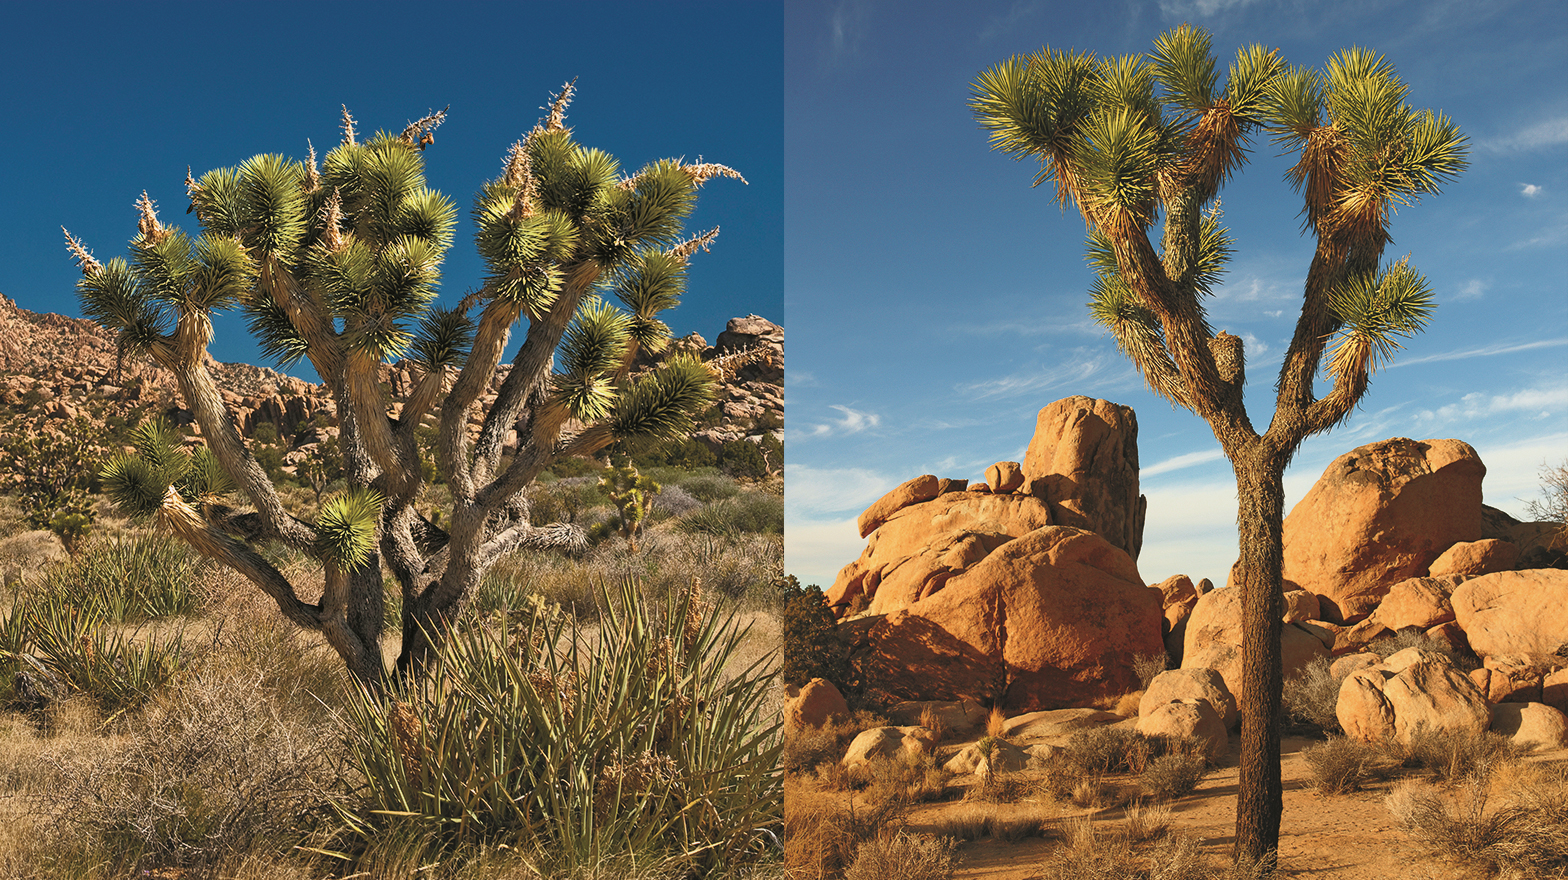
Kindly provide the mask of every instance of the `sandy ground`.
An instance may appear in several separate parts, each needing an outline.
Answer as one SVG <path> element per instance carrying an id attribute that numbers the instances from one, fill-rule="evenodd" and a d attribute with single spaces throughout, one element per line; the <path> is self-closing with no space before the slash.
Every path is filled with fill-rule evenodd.
<path id="1" fill-rule="evenodd" d="M 1406 837 L 1383 806 L 1383 800 L 1397 780 L 1374 782 L 1363 791 L 1347 795 L 1325 796 L 1315 793 L 1301 750 L 1315 740 L 1288 737 L 1282 742 L 1283 814 L 1280 844 L 1280 876 L 1317 880 L 1444 880 L 1454 873 L 1441 865 L 1428 864 L 1420 849 Z M 1234 757 L 1239 743 L 1233 736 L 1230 759 L 1204 777 L 1194 792 L 1172 803 L 1172 829 L 1202 837 L 1205 852 L 1228 856 L 1233 840 L 1239 768 Z M 1062 844 L 1040 838 L 1028 838 L 1012 844 L 988 838 L 959 845 L 959 867 L 954 877 L 966 880 L 1026 880 L 1036 875 L 1032 866 L 1046 853 Z M 972 808 L 967 804 L 946 802 L 921 805 L 911 813 L 906 827 L 915 832 L 934 830 L 933 823 L 947 811 Z M 1042 811 L 1065 818 L 1089 814 L 1070 805 L 1059 807 L 1025 802 L 994 807 L 999 817 Z M 1093 813 L 1093 821 L 1106 823 L 1107 831 L 1124 822 L 1125 811 L 1120 806 Z M 1531 762 L 1568 763 L 1568 749 L 1531 755 Z"/>

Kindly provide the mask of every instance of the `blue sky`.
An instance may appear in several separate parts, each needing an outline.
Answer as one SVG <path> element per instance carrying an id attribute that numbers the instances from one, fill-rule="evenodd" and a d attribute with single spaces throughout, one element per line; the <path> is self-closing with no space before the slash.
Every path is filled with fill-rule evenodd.
<path id="1" fill-rule="evenodd" d="M 865 547 L 853 524 L 858 513 L 890 487 L 922 473 L 979 480 L 992 461 L 1021 459 L 1041 406 L 1078 393 L 1131 405 L 1139 417 L 1143 490 L 1150 502 L 1140 572 L 1151 583 L 1180 572 L 1222 583 L 1236 553 L 1234 479 L 1205 423 L 1155 398 L 1084 309 L 1091 275 L 1083 261 L 1083 223 L 1030 185 L 1036 167 L 992 152 L 966 105 L 977 73 L 1014 54 L 1069 47 L 1105 55 L 1147 51 L 1156 35 L 1185 21 L 1211 30 L 1222 67 L 1248 42 L 1276 47 L 1294 64 L 1320 66 L 1337 50 L 1359 44 L 1385 54 L 1410 86 L 1410 104 L 1449 112 L 1471 140 L 1470 169 L 1439 195 L 1399 210 L 1385 260 L 1408 255 L 1433 286 L 1440 304 L 1431 325 L 1374 378 L 1360 410 L 1341 428 L 1306 442 L 1286 476 L 1287 505 L 1298 501 L 1335 455 L 1388 437 L 1458 437 L 1475 446 L 1488 466 L 1485 501 L 1521 517 L 1542 465 L 1568 456 L 1568 7 L 1554 0 L 1459 2 L 1188 0 L 1091 4 L 1011 1 L 972 3 L 817 0 L 789 4 L 785 20 L 786 212 L 785 305 L 789 320 L 786 566 L 804 582 L 826 584 Z M 1273 379 L 1293 327 L 1312 242 L 1300 234 L 1300 200 L 1282 178 L 1288 163 L 1266 140 L 1255 144 L 1251 163 L 1223 192 L 1224 220 L 1236 238 L 1236 257 L 1210 305 L 1211 322 L 1247 341 L 1251 419 L 1267 424 Z"/>
<path id="2" fill-rule="evenodd" d="M 183 186 L 187 165 L 199 174 L 269 151 L 304 159 L 309 139 L 321 155 L 340 141 L 340 105 L 346 104 L 364 136 L 380 129 L 399 131 L 410 121 L 450 104 L 449 116 L 426 155 L 428 181 L 459 205 L 460 227 L 443 272 L 443 301 L 452 302 L 482 283 L 484 267 L 472 248 L 468 209 L 479 184 L 500 174 L 507 149 L 540 118 L 551 94 L 575 76 L 578 94 L 566 116 L 580 143 L 610 151 L 628 172 L 657 157 L 699 158 L 736 167 L 750 184 L 722 178 L 706 184 L 688 228 L 693 233 L 718 225 L 723 229 L 711 252 L 694 256 L 685 303 L 665 318 L 677 333 L 700 332 L 711 342 L 729 318 L 753 312 L 782 321 L 782 16 L 779 2 L 614 2 L 538 3 L 270 2 L 260 3 L 10 3 L 0 6 L 0 31 L 8 35 L 0 63 L 12 133 L 0 148 L 8 209 L 0 214 L 0 290 L 27 309 L 80 315 L 73 285 L 79 276 L 64 247 L 61 225 L 83 239 L 101 260 L 123 253 L 137 226 L 133 203 L 145 188 L 159 205 L 161 219 L 194 228 Z M 259 362 L 238 316 L 220 322 L 212 353 L 221 360 Z"/>

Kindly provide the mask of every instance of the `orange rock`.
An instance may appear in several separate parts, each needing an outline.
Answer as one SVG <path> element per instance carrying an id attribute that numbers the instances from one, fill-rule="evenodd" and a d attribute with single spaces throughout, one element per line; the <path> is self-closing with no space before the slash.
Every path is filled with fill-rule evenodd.
<path id="1" fill-rule="evenodd" d="M 1093 531 L 1136 559 L 1141 548 L 1146 501 L 1138 492 L 1137 422 L 1132 408 L 1077 395 L 1053 403 L 1041 410 L 1022 467 L 1028 492 L 1049 503 L 1054 523 Z"/>
<path id="2" fill-rule="evenodd" d="M 1482 537 L 1481 482 L 1486 469 L 1473 448 L 1459 440 L 1414 440 L 1398 438 L 1362 446 L 1336 459 L 1284 521 L 1284 578 L 1292 585 L 1312 591 L 1320 597 L 1324 618 L 1342 624 L 1370 611 L 1395 583 L 1426 573 L 1433 562 L 1450 546 Z"/>
<path id="3" fill-rule="evenodd" d="M 1239 587 L 1212 591 L 1200 597 L 1187 623 L 1182 662 L 1182 668 L 1207 667 L 1219 673 L 1240 707 L 1247 698 L 1242 688 L 1242 606 Z M 1302 669 L 1315 657 L 1329 655 L 1329 651 L 1317 636 L 1294 624 L 1284 624 L 1281 633 L 1281 653 L 1284 676 L 1289 677 Z"/>
<path id="4" fill-rule="evenodd" d="M 1418 577 L 1402 581 L 1392 586 L 1371 617 L 1391 630 L 1397 631 L 1408 626 L 1416 626 L 1425 629 L 1456 619 L 1449 596 L 1460 581 L 1458 577 Z"/>
<path id="5" fill-rule="evenodd" d="M 803 686 L 786 686 L 785 719 L 785 730 L 796 730 L 822 727 L 836 717 L 848 717 L 850 712 L 844 697 L 832 683 L 822 678 L 814 678 Z"/>
<path id="6" fill-rule="evenodd" d="M 1348 736 L 1372 742 L 1392 738 L 1406 744 L 1418 730 L 1461 735 L 1484 733 L 1491 723 L 1491 707 L 1474 682 L 1441 654 L 1411 647 L 1388 657 L 1382 664 L 1352 673 L 1341 686 L 1335 713 Z"/>
<path id="7" fill-rule="evenodd" d="M 1482 657 L 1513 654 L 1552 654 L 1568 642 L 1568 571 L 1553 569 L 1532 569 L 1488 574 L 1466 581 L 1454 590 L 1451 600 L 1457 622 L 1466 635 L 1473 650 Z"/>
<path id="8" fill-rule="evenodd" d="M 1034 497 L 1018 495 L 987 495 L 969 492 L 952 492 L 893 511 L 871 535 L 860 559 L 843 568 L 826 594 L 830 604 L 849 606 L 859 603 L 873 613 L 884 614 L 904 608 L 941 590 L 950 577 L 972 566 L 1010 540 L 1051 523 L 1047 506 Z"/>
<path id="9" fill-rule="evenodd" d="M 1010 493 L 1019 489 L 1024 483 L 1024 477 L 1019 463 L 1008 461 L 994 463 L 986 470 L 986 481 L 993 493 Z"/>
<path id="10" fill-rule="evenodd" d="M 1078 706 L 1138 689 L 1129 661 L 1133 655 L 1161 653 L 1161 611 L 1159 592 L 1144 586 L 1131 558 L 1099 536 L 1078 529 L 1046 526 L 1007 543 L 964 572 L 952 576 L 940 590 L 871 623 L 854 651 L 858 671 L 867 687 L 906 699 L 991 699 L 1012 710 Z"/>
<path id="11" fill-rule="evenodd" d="M 877 528 L 892 514 L 909 505 L 929 500 L 937 496 L 940 488 L 940 482 L 936 476 L 927 474 L 907 481 L 889 492 L 863 512 L 858 519 L 860 536 L 864 538 Z"/>
<path id="12" fill-rule="evenodd" d="M 1287 590 L 1283 595 L 1285 611 L 1283 617 L 1283 623 L 1300 623 L 1319 619 L 1320 613 L 1320 605 L 1316 595 L 1306 590 Z"/>
<path id="13" fill-rule="evenodd" d="M 1512 542 L 1490 538 L 1484 538 L 1477 541 L 1456 543 L 1445 551 L 1432 563 L 1429 573 L 1431 577 L 1441 577 L 1451 575 L 1466 579 L 1495 572 L 1513 570 L 1519 559 L 1519 550 Z"/>

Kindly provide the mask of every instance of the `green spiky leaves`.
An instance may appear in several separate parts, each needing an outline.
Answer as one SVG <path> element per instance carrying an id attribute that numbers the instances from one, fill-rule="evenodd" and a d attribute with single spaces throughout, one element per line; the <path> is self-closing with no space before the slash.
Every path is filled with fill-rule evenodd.
<path id="1" fill-rule="evenodd" d="M 596 297 L 591 297 L 580 308 L 563 339 L 559 354 L 562 369 L 552 378 L 552 395 L 573 417 L 585 421 L 597 421 L 608 416 L 614 407 L 617 395 L 612 374 L 620 366 L 629 336 L 630 323 L 625 313 Z"/>
<path id="2" fill-rule="evenodd" d="M 1435 298 L 1423 275 L 1410 267 L 1406 257 L 1379 273 L 1352 279 L 1331 295 L 1330 307 L 1343 325 L 1331 352 L 1328 371 L 1336 377 L 1365 377 L 1372 374 L 1400 348 L 1399 339 L 1419 333 L 1425 326 L 1435 307 Z"/>
<path id="3" fill-rule="evenodd" d="M 690 431 L 694 417 L 712 402 L 715 384 L 712 373 L 694 357 L 682 356 L 673 358 L 657 370 L 642 377 L 621 393 L 609 421 L 610 432 L 617 439 L 640 437 L 673 438 Z"/>
<path id="4" fill-rule="evenodd" d="M 474 334 L 474 323 L 465 311 L 458 308 L 436 308 L 427 313 L 414 337 L 410 352 L 411 358 L 429 373 L 461 365 L 467 358 Z"/>
<path id="5" fill-rule="evenodd" d="M 172 486 L 185 501 L 195 501 L 224 494 L 234 489 L 234 484 L 207 446 L 198 447 L 194 453 L 188 452 L 181 446 L 179 436 L 161 420 L 140 425 L 131 439 L 135 453 L 117 455 L 109 460 L 100 473 L 106 492 L 124 511 L 137 518 L 151 517 L 162 507 Z"/>
<path id="6" fill-rule="evenodd" d="M 356 567 L 367 559 L 375 549 L 383 499 L 377 492 L 363 488 L 354 488 L 332 497 L 323 503 L 316 523 L 317 539 L 315 549 L 324 564 L 346 571 Z"/>

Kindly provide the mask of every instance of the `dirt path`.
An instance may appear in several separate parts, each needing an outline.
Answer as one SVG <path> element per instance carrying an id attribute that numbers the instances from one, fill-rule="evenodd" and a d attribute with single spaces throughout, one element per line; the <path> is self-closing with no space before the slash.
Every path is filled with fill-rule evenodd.
<path id="1" fill-rule="evenodd" d="M 1454 875 L 1445 866 L 1428 864 L 1420 849 L 1406 837 L 1384 807 L 1383 800 L 1396 781 L 1373 782 L 1366 790 L 1349 795 L 1323 796 L 1315 793 L 1301 750 L 1315 741 L 1289 737 L 1282 743 L 1283 815 L 1280 844 L 1280 876 L 1313 880 L 1444 880 Z M 1240 743 L 1233 737 L 1230 758 L 1204 778 L 1194 792 L 1172 803 L 1171 829 L 1202 837 L 1204 851 L 1217 856 L 1228 855 L 1233 839 L 1239 769 L 1234 756 Z M 954 877 L 966 880 L 1025 880 L 1035 876 L 1035 864 L 1061 843 L 1032 836 L 1010 844 L 991 838 L 964 843 L 958 848 L 959 868 Z M 1089 811 L 1030 800 L 1019 803 L 996 805 L 990 809 L 1001 819 L 1034 815 L 1070 820 Z M 976 809 L 972 803 L 950 802 L 923 805 L 912 812 L 907 825 L 913 831 L 935 831 L 953 811 Z M 1094 818 L 1109 830 L 1125 824 L 1123 808 L 1102 809 Z M 1531 762 L 1568 763 L 1568 749 L 1531 756 Z"/>

